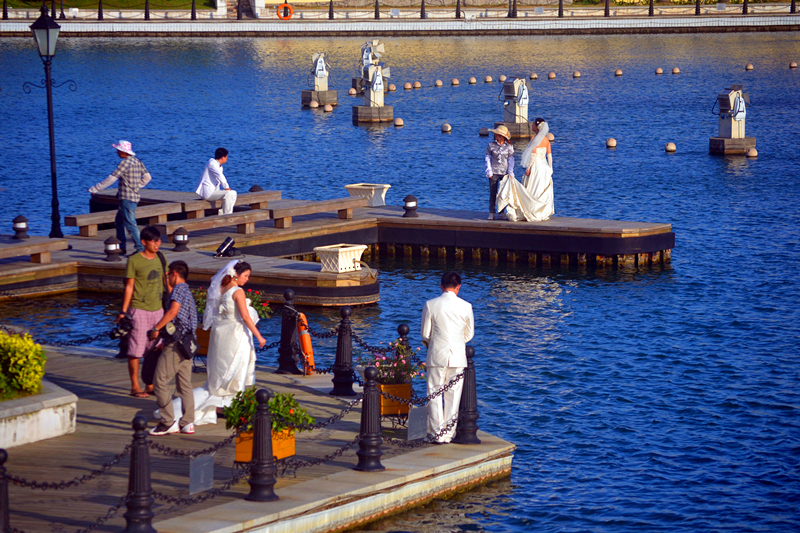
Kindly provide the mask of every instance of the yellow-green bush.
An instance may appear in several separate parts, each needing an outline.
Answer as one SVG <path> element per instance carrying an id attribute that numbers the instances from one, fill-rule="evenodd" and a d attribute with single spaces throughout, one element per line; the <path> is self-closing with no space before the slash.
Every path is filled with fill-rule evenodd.
<path id="1" fill-rule="evenodd" d="M 38 393 L 41 389 L 41 382 L 44 375 L 44 366 L 46 359 L 42 347 L 34 341 L 30 335 L 11 335 L 0 331 L 0 399 L 8 399 L 20 395 Z"/>

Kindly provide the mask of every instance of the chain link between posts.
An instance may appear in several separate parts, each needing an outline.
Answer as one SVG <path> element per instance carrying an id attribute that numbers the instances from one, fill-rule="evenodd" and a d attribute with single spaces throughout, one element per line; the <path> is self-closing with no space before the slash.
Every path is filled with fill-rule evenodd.
<path id="1" fill-rule="evenodd" d="M 423 397 L 416 397 L 411 399 L 395 396 L 381 391 L 380 393 L 384 398 L 411 406 L 415 406 L 420 407 L 425 405 L 430 401 L 442 395 L 454 387 L 457 383 L 463 379 L 466 373 L 466 369 L 456 376 L 449 382 L 431 394 Z"/>
<path id="2" fill-rule="evenodd" d="M 426 438 L 413 441 L 409 441 L 393 438 L 381 432 L 382 437 L 386 443 L 406 449 L 412 449 L 419 448 L 425 445 L 433 443 L 437 441 L 443 436 L 452 430 L 458 424 L 458 415 L 452 419 L 436 433 L 428 435 Z"/>
<path id="3" fill-rule="evenodd" d="M 323 457 L 306 461 L 291 458 L 286 458 L 276 462 L 277 476 L 281 477 L 285 476 L 287 472 L 292 473 L 296 478 L 296 472 L 298 469 L 317 465 L 334 460 L 359 443 L 362 435 L 358 434 L 354 440 L 346 444 L 335 451 Z"/>
<path id="4" fill-rule="evenodd" d="M 188 458 L 195 458 L 214 453 L 230 443 L 240 435 L 242 429 L 239 429 L 226 438 L 214 445 L 205 449 L 196 451 L 191 451 L 175 449 L 166 446 L 157 442 L 151 441 L 148 442 L 148 447 L 166 456 Z"/>
<path id="5" fill-rule="evenodd" d="M 19 478 L 7 473 L 6 477 L 15 485 L 35 490 L 39 489 L 44 490 L 63 490 L 70 487 L 79 485 L 89 481 L 105 473 L 112 467 L 120 462 L 130 451 L 131 445 L 126 445 L 122 452 L 117 455 L 110 461 L 104 464 L 98 469 L 93 471 L 89 474 L 78 476 L 68 481 L 46 482 L 29 481 L 24 478 Z"/>

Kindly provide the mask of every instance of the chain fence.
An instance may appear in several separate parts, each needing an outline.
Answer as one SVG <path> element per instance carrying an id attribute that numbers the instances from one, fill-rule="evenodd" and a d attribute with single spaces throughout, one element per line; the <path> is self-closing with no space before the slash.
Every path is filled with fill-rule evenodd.
<path id="1" fill-rule="evenodd" d="M 21 487 L 30 488 L 35 490 L 39 489 L 44 491 L 49 490 L 63 490 L 70 487 L 79 485 L 89 481 L 105 473 L 122 460 L 130 451 L 131 445 L 126 445 L 122 452 L 118 454 L 111 460 L 89 474 L 78 476 L 68 481 L 48 482 L 29 481 L 24 478 L 20 478 L 6 473 L 6 477 L 14 484 Z"/>
<path id="2" fill-rule="evenodd" d="M 341 456 L 357 444 L 362 439 L 359 433 L 354 440 L 344 445 L 335 451 L 320 458 L 305 461 L 291 458 L 291 457 L 280 460 L 276 463 L 277 477 L 283 477 L 290 473 L 296 477 L 296 473 L 298 469 L 322 464 L 333 460 Z"/>

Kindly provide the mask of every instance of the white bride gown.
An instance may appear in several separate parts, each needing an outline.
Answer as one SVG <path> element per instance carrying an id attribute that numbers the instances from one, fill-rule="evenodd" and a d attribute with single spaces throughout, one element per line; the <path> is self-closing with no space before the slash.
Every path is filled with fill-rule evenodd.
<path id="1" fill-rule="evenodd" d="M 521 183 L 514 178 L 506 175 L 498 185 L 497 202 L 498 212 L 507 207 L 507 216 L 510 221 L 526 220 L 531 221 L 544 221 L 554 214 L 554 199 L 552 175 L 552 169 L 546 159 L 547 147 L 537 147 L 534 151 L 530 175 L 525 177 L 524 183 Z"/>
<path id="2" fill-rule="evenodd" d="M 242 289 L 236 286 L 222 295 L 218 314 L 211 328 L 207 360 L 207 381 L 204 385 L 193 390 L 195 407 L 195 425 L 216 424 L 218 407 L 227 407 L 238 392 L 255 384 L 255 368 L 256 356 L 252 333 L 248 330 L 237 309 L 233 297 L 235 292 Z M 249 315 L 255 324 L 260 319 L 247 299 Z M 180 398 L 173 398 L 174 413 L 182 413 Z"/>

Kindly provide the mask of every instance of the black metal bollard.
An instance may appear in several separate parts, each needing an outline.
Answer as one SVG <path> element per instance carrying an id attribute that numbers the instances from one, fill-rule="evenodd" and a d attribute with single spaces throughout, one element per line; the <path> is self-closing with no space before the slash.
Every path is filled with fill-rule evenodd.
<path id="1" fill-rule="evenodd" d="M 7 0 L 3 0 L 3 7 L 2 16 L 2 20 L 8 20 L 8 13 Z"/>
<path id="2" fill-rule="evenodd" d="M 150 20 L 151 16 L 150 9 L 150 5 L 149 0 L 145 0 L 145 4 L 144 19 L 146 20 Z"/>
<path id="3" fill-rule="evenodd" d="M 460 19 L 461 17 L 461 4 L 460 0 L 457 0 L 456 11 L 456 19 Z"/>
<path id="4" fill-rule="evenodd" d="M 563 0 L 559 0 L 558 17 L 559 18 L 563 18 Z"/>
<path id="5" fill-rule="evenodd" d="M 477 407 L 476 377 L 474 363 L 474 347 L 470 346 L 466 346 L 466 354 L 468 365 L 465 371 L 464 381 L 462 391 L 459 407 L 459 414 L 455 436 L 452 441 L 453 443 L 464 444 L 478 444 L 481 442 L 477 435 L 478 427 L 477 422 L 479 415 Z"/>
<path id="6" fill-rule="evenodd" d="M 57 15 L 56 14 L 56 7 L 55 0 L 52 0 L 51 5 L 51 18 L 55 20 Z"/>
<path id="7" fill-rule="evenodd" d="M 610 15 L 610 0 L 605 0 L 604 17 L 609 17 Z"/>
<path id="8" fill-rule="evenodd" d="M 790 9 L 790 13 L 796 13 L 796 0 L 791 0 Z"/>
<path id="9" fill-rule="evenodd" d="M 330 0 L 329 7 L 329 11 L 328 16 L 329 20 L 333 20 L 334 18 L 334 11 L 333 0 Z"/>
<path id="10" fill-rule="evenodd" d="M 66 19 L 66 14 L 65 16 L 64 9 L 63 0 L 61 0 L 60 3 L 60 10 L 59 19 Z"/>
<path id="11" fill-rule="evenodd" d="M 508 12 L 506 16 L 506 18 L 512 18 L 512 0 L 509 0 L 509 3 Z"/>
<path id="12" fill-rule="evenodd" d="M 423 19 L 427 18 L 426 17 L 425 4 L 425 0 L 421 0 L 420 18 Z"/>
<path id="13" fill-rule="evenodd" d="M 410 331 L 410 327 L 407 324 L 403 323 L 397 327 L 397 332 L 399 336 L 399 340 L 400 344 L 406 347 L 411 347 L 408 339 L 408 335 Z"/>
<path id="14" fill-rule="evenodd" d="M 696 0 L 695 9 L 695 16 L 699 16 L 701 13 L 701 4 L 700 0 Z"/>
<path id="15" fill-rule="evenodd" d="M 512 18 L 516 18 L 518 17 L 517 6 L 517 0 L 513 0 L 513 7 L 512 14 Z"/>
<path id="16" fill-rule="evenodd" d="M 131 454 L 129 475 L 127 511 L 124 515 L 127 523 L 123 533 L 157 533 L 151 524 L 154 514 L 151 509 L 154 502 L 151 489 L 150 476 L 149 450 L 146 431 L 147 421 L 144 417 L 138 416 L 133 419 L 132 426 L 134 433 L 131 448 Z"/>
<path id="17" fill-rule="evenodd" d="M 375 0 L 375 7 L 374 18 L 376 19 L 380 19 L 379 4 L 378 0 Z"/>
<path id="18" fill-rule="evenodd" d="M 98 14 L 97 19 L 99 20 L 103 20 L 104 17 L 103 12 L 103 7 L 102 0 L 98 0 Z"/>
<path id="19" fill-rule="evenodd" d="M 649 5 L 648 17 L 649 16 L 654 16 L 654 0 L 650 0 Z"/>
<path id="20" fill-rule="evenodd" d="M 743 0 L 743 3 L 742 14 L 746 15 L 749 13 L 748 4 L 748 0 Z"/>
<path id="21" fill-rule="evenodd" d="M 354 381 L 352 363 L 352 348 L 351 325 L 350 317 L 352 312 L 350 307 L 345 306 L 340 309 L 341 319 L 338 332 L 336 355 L 334 364 L 332 368 L 334 376 L 332 379 L 333 387 L 329 394 L 336 396 L 355 396 L 356 394 L 352 388 Z"/>
<path id="22" fill-rule="evenodd" d="M 274 501 L 280 499 L 274 492 L 276 469 L 273 456 L 271 430 L 271 421 L 268 404 L 270 397 L 269 391 L 261 389 L 256 392 L 256 400 L 258 404 L 254 420 L 254 438 L 252 458 L 250 464 L 250 477 L 248 481 L 251 488 L 249 493 L 244 499 L 258 502 Z"/>
<path id="23" fill-rule="evenodd" d="M 8 458 L 8 452 L 4 449 L 0 449 L 0 532 L 5 533 L 11 531 L 10 522 L 9 496 L 8 491 L 8 480 L 6 476 L 6 469 L 4 465 Z"/>
<path id="24" fill-rule="evenodd" d="M 195 20 L 197 19 L 196 6 L 196 0 L 192 0 L 191 15 L 191 20 Z"/>
<path id="25" fill-rule="evenodd" d="M 284 309 L 282 313 L 281 332 L 278 361 L 278 368 L 275 373 L 282 374 L 303 374 L 302 370 L 298 369 L 297 364 L 296 355 L 299 351 L 299 347 L 296 341 L 297 337 L 297 319 L 294 304 L 294 298 L 295 294 L 293 290 L 289 289 L 284 291 Z"/>
<path id="26" fill-rule="evenodd" d="M 382 440 L 380 418 L 380 393 L 378 389 L 376 379 L 379 373 L 375 367 L 371 366 L 365 370 L 365 384 L 363 392 L 363 396 L 360 431 L 359 449 L 356 453 L 359 459 L 354 469 L 361 471 L 381 471 L 386 469 L 380 462 Z"/>

